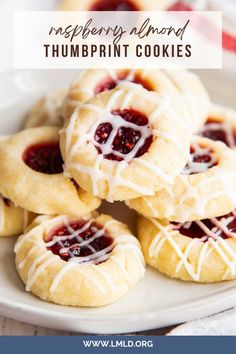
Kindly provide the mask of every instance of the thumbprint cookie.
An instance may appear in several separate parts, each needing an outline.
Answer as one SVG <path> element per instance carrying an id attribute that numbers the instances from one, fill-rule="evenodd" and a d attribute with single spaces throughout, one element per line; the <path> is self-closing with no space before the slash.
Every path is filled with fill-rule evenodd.
<path id="1" fill-rule="evenodd" d="M 169 6 L 172 0 L 62 0 L 59 4 L 58 8 L 62 11 L 134 11 L 163 10 Z"/>
<path id="2" fill-rule="evenodd" d="M 66 94 L 66 90 L 61 90 L 49 95 L 42 98 L 38 101 L 36 103 L 31 109 L 29 113 L 26 118 L 25 128 L 29 128 L 41 126 L 56 126 L 60 127 L 63 123 L 63 119 L 61 113 L 61 107 Z"/>
<path id="3" fill-rule="evenodd" d="M 222 141 L 223 142 L 232 149 L 236 150 L 236 111 L 229 108 L 216 105 L 212 105 L 211 109 L 206 122 L 204 126 L 200 129 L 199 134 L 201 136 L 214 140 Z"/>
<path id="4" fill-rule="evenodd" d="M 69 215 L 76 215 L 88 212 L 95 209 L 100 205 L 100 201 L 89 193 L 85 192 L 75 183 L 63 174 L 63 162 L 59 147 L 59 140 L 58 129 L 55 127 L 39 127 L 25 130 L 18 133 L 12 136 L 0 145 L 0 193 L 5 197 L 11 200 L 14 204 L 32 212 L 40 214 L 59 214 L 64 212 Z"/>
<path id="5" fill-rule="evenodd" d="M 193 131 L 198 130 L 205 122 L 210 107 L 208 94 L 197 76 L 186 70 L 165 70 L 157 69 L 153 70 L 135 69 L 134 70 L 120 69 L 115 70 L 109 69 L 90 69 L 82 72 L 72 85 L 69 90 L 63 103 L 62 114 L 65 120 L 69 118 L 77 106 L 85 102 L 92 97 L 99 93 L 113 89 L 120 83 L 124 81 L 138 84 L 150 91 L 154 91 L 164 95 L 181 96 L 181 100 L 185 99 L 185 104 L 186 116 L 190 123 Z"/>
<path id="6" fill-rule="evenodd" d="M 24 230 L 31 222 L 36 215 L 21 208 L 22 207 L 15 206 L 12 201 L 0 195 L 0 237 L 8 237 L 15 236 L 21 234 Z M 0 145 L 4 143 L 10 136 L 4 135 L 0 135 Z"/>
<path id="7" fill-rule="evenodd" d="M 180 102 L 176 103 L 174 99 L 167 98 L 148 91 L 138 85 L 129 83 L 120 85 L 111 91 L 100 93 L 82 105 L 78 107 L 64 127 L 61 134 L 60 145 L 65 164 L 65 171 L 72 176 L 81 187 L 94 195 L 112 202 L 116 200 L 125 200 L 143 195 L 154 195 L 155 191 L 160 189 L 168 183 L 172 183 L 175 176 L 181 172 L 188 159 L 191 136 L 190 128 L 183 118 L 183 113 L 180 106 Z"/>
<path id="8" fill-rule="evenodd" d="M 180 222 L 204 219 L 226 214 L 231 211 L 236 207 L 236 154 L 223 143 L 200 137 L 194 137 L 191 146 L 191 156 L 181 174 L 177 176 L 175 182 L 172 186 L 168 186 L 151 197 L 136 198 L 127 202 L 129 206 L 145 216 Z"/>
<path id="9" fill-rule="evenodd" d="M 131 234 L 127 226 L 106 215 L 99 215 L 95 214 L 87 214 L 81 217 L 56 216 L 58 217 L 40 216 L 30 225 L 25 234 L 19 237 L 15 247 L 17 269 L 21 278 L 26 285 L 26 289 L 42 299 L 48 301 L 63 305 L 80 306 L 101 306 L 109 304 L 117 300 L 128 292 L 139 280 L 144 274 L 145 269 L 143 257 L 138 240 Z"/>
<path id="10" fill-rule="evenodd" d="M 31 222 L 36 215 L 23 209 L 19 207 L 17 207 L 8 199 L 1 196 L 0 197 L 0 237 L 6 237 L 15 236 L 21 234 L 24 230 Z"/>
<path id="11" fill-rule="evenodd" d="M 207 283 L 233 279 L 236 278 L 236 210 L 223 216 L 200 220 L 180 223 L 176 223 L 165 220 L 139 218 L 138 223 L 138 234 L 146 262 L 153 267 L 170 277 L 180 279 L 186 281 L 191 281 Z"/>

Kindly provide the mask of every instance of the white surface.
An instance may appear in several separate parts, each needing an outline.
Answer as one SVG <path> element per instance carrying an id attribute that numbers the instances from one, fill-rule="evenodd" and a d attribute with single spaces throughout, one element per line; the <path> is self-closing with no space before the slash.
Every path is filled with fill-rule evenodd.
<path id="1" fill-rule="evenodd" d="M 216 315 L 201 319 L 195 321 L 191 321 L 185 324 L 179 326 L 170 332 L 168 335 L 236 335 L 236 308 Z"/>
<path id="2" fill-rule="evenodd" d="M 145 330 L 187 321 L 212 314 L 229 308 L 236 305 L 236 281 L 208 285 L 202 284 L 186 283 L 166 278 L 153 269 L 147 269 L 146 276 L 130 293 L 115 304 L 102 308 L 95 309 L 73 308 L 54 305 L 44 302 L 25 292 L 24 287 L 15 270 L 13 250 L 14 239 L 0 239 L 0 314 L 26 322 L 56 329 L 71 331 L 94 333 L 120 333 Z M 0 109 L 0 134 L 10 133 L 20 128 L 22 121 L 22 114 L 42 90 L 32 88 L 31 92 L 23 91 L 18 86 L 13 101 L 11 96 L 4 104 L 4 108 Z M 223 76 L 221 71 L 209 71 L 204 73 L 204 81 L 209 88 L 214 99 L 219 103 L 228 104 L 236 108 L 235 95 L 235 79 L 231 76 Z M 77 73 L 71 71 L 59 72 L 41 73 L 41 77 L 44 81 L 46 90 L 54 84 L 57 88 L 72 79 Z M 105 205 L 106 211 L 128 222 L 133 221 L 133 214 L 120 203 Z M 10 83 L 15 85 L 14 78 Z M 5 81 L 6 91 L 8 80 Z"/>
<path id="3" fill-rule="evenodd" d="M 0 336 L 55 336 L 74 335 L 78 335 L 78 333 L 67 332 L 63 331 L 55 330 L 47 328 L 37 326 L 21 322 L 2 316 L 0 316 Z"/>
<path id="4" fill-rule="evenodd" d="M 45 10 L 54 10 L 59 0 L 0 0 L 0 42 L 2 47 L 0 59 L 0 72 L 3 72 L 7 70 L 11 70 L 13 66 L 13 40 L 14 18 L 14 12 L 16 11 L 29 10 L 27 11 Z"/>

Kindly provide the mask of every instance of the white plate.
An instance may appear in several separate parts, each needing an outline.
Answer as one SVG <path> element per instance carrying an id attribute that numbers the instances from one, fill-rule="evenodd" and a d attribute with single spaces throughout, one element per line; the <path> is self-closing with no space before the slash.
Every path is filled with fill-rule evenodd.
<path id="1" fill-rule="evenodd" d="M 44 302 L 30 294 L 25 292 L 24 287 L 17 274 L 14 265 L 13 246 L 15 239 L 0 239 L 0 311 L 3 315 L 26 322 L 56 329 L 92 333 L 121 333 L 146 330 L 191 320 L 221 311 L 236 305 L 236 281 L 225 282 L 217 284 L 203 284 L 187 283 L 169 279 L 152 269 L 148 268 L 145 276 L 132 291 L 115 304 L 102 308 L 92 309 L 64 307 Z M 5 100 L 0 100 L 0 134 L 8 134 L 19 129 L 22 123 L 22 114 L 43 91 L 70 81 L 76 73 L 72 71 L 62 72 L 53 71 L 49 72 L 40 71 L 40 86 L 35 85 L 30 75 L 26 79 L 25 74 L 18 73 L 17 81 L 14 75 L 10 73 L 1 81 L 0 88 L 5 96 Z M 204 81 L 210 90 L 212 97 L 220 103 L 224 103 L 235 107 L 236 103 L 234 99 L 235 91 L 235 80 L 230 76 L 224 75 L 219 71 L 202 72 Z M 130 224 L 134 229 L 134 214 L 127 209 L 122 203 L 105 204 L 103 210 Z M 23 86 L 26 80 L 27 85 Z"/>

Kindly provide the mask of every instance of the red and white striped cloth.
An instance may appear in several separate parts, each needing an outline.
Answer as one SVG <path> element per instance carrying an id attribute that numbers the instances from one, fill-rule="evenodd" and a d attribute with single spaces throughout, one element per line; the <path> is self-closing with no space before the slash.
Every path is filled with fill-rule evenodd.
<path id="1" fill-rule="evenodd" d="M 236 20 L 235 22 L 236 16 L 236 0 L 223 0 L 225 1 L 219 0 L 184 0 L 182 1 L 173 1 L 173 2 L 168 9 L 170 11 L 192 11 L 196 10 L 203 11 L 210 11 L 208 10 L 217 11 L 222 11 L 223 15 L 223 28 L 222 37 L 223 49 L 236 54 Z"/>

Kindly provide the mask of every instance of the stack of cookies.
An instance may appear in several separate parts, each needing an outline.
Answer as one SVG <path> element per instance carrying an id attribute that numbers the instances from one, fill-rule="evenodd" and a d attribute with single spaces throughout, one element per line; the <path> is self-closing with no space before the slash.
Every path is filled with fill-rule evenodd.
<path id="1" fill-rule="evenodd" d="M 85 70 L 69 88 L 43 98 L 33 107 L 27 118 L 26 129 L 10 137 L 0 140 L 0 187 L 2 211 L 2 226 L 1 235 L 10 236 L 22 233 L 15 245 L 17 271 L 29 291 L 44 300 L 64 305 L 81 306 L 101 306 L 114 302 L 129 291 L 142 277 L 145 271 L 145 262 L 168 276 L 188 281 L 211 282 L 236 278 L 236 211 L 236 154 L 234 150 L 236 145 L 236 113 L 232 110 L 212 105 L 205 89 L 199 79 L 193 74 L 184 70 L 104 70 Z M 110 202 L 123 201 L 128 207 L 137 211 L 137 240 L 126 225 L 107 215 L 99 214 L 97 210 L 103 200 Z"/>

